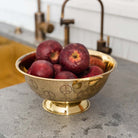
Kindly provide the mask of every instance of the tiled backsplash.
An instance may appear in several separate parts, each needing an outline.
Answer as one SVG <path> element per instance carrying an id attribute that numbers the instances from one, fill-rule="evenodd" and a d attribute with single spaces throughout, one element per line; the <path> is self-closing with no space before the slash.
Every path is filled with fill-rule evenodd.
<path id="1" fill-rule="evenodd" d="M 127 59 L 138 63 L 138 53 L 137 55 L 138 47 L 138 8 L 137 10 L 138 4 L 138 0 L 103 0 L 105 7 L 105 18 L 104 27 L 105 41 L 108 34 L 111 38 L 111 42 L 110 44 L 113 50 L 112 55 Z M 71 26 L 71 42 L 78 42 L 83 43 L 89 48 L 96 49 L 96 43 L 99 38 L 100 26 L 100 6 L 97 0 L 74 0 L 68 2 L 66 6 L 65 13 L 65 18 L 75 18 L 75 24 Z M 34 14 L 37 10 L 37 0 L 13 0 L 9 2 L 9 0 L 0 1 L 0 21 L 23 27 L 29 30 L 34 31 Z M 47 34 L 50 36 L 62 40 L 64 39 L 64 34 L 63 25 L 62 28 L 59 24 L 61 11 L 61 6 L 64 0 L 41 0 L 42 7 L 42 11 L 46 13 L 46 8 L 48 3 L 50 6 L 50 18 L 51 22 L 55 24 L 55 31 L 51 34 Z"/>

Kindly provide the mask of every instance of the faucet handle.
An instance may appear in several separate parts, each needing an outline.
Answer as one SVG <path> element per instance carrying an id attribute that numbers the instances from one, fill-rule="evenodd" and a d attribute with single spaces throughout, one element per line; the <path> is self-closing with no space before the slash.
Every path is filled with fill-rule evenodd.
<path id="1" fill-rule="evenodd" d="M 54 25 L 52 24 L 48 24 L 47 32 L 50 33 L 52 33 L 54 30 Z"/>
<path id="2" fill-rule="evenodd" d="M 42 22 L 40 25 L 40 29 L 45 33 L 52 33 L 54 29 L 54 25 L 50 23 L 50 7 L 48 4 L 47 9 L 46 18 L 46 22 Z"/>
<path id="3" fill-rule="evenodd" d="M 109 47 L 110 43 L 110 36 L 107 36 L 107 47 Z"/>
<path id="4" fill-rule="evenodd" d="M 41 26 L 39 28 L 45 33 L 52 33 L 54 29 L 54 25 L 46 22 L 42 22 L 39 26 Z"/>
<path id="5" fill-rule="evenodd" d="M 74 22 L 74 19 L 62 19 L 61 17 L 60 23 L 61 25 L 66 24 L 64 25 L 74 24 L 75 20 Z"/>
<path id="6" fill-rule="evenodd" d="M 110 36 L 107 36 L 107 47 L 106 45 L 107 54 L 111 54 L 112 50 L 112 48 L 110 48 Z"/>

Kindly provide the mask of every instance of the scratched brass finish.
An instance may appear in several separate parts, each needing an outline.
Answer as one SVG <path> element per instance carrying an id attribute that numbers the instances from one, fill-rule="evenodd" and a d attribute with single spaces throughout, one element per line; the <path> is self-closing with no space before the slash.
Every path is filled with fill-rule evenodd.
<path id="1" fill-rule="evenodd" d="M 35 53 L 29 53 L 19 58 L 16 62 L 16 67 L 18 71 L 25 75 L 25 77 L 26 81 L 33 91 L 35 92 L 41 97 L 45 99 L 43 103 L 43 105 L 44 109 L 52 113 L 63 115 L 65 115 L 76 114 L 84 111 L 88 109 L 90 103 L 86 100 L 92 97 L 99 92 L 104 85 L 108 78 L 110 74 L 114 69 L 116 64 L 116 61 L 110 56 L 100 52 L 96 51 L 89 50 L 90 55 L 99 56 L 103 61 L 106 65 L 106 70 L 103 74 L 92 77 L 87 78 L 69 79 L 51 79 L 38 77 L 31 75 L 27 74 L 26 71 L 30 65 L 26 64 L 27 63 L 32 64 L 33 60 L 29 63 L 30 62 L 26 62 L 26 59 L 30 59 L 31 55 L 35 57 Z"/>

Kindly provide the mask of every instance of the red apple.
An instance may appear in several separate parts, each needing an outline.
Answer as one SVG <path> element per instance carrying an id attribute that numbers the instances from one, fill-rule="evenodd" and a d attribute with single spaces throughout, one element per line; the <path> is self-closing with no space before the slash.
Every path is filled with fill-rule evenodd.
<path id="1" fill-rule="evenodd" d="M 55 77 L 55 79 L 76 79 L 78 77 L 76 75 L 69 71 L 62 71 L 58 73 Z"/>
<path id="2" fill-rule="evenodd" d="M 48 40 L 43 42 L 37 47 L 36 52 L 36 59 L 43 60 L 47 60 L 51 62 L 52 63 L 58 63 L 60 51 L 62 50 L 62 47 L 59 42 L 58 42 L 54 40 Z"/>
<path id="3" fill-rule="evenodd" d="M 31 67 L 30 67 L 27 72 L 29 74 L 31 74 Z"/>
<path id="4" fill-rule="evenodd" d="M 91 66 L 86 70 L 82 76 L 82 78 L 90 77 L 102 74 L 103 72 L 104 74 L 103 70 L 98 66 L 94 65 L 92 66 Z"/>
<path id="5" fill-rule="evenodd" d="M 103 63 L 102 59 L 96 56 L 92 56 L 91 54 L 90 59 L 90 66 L 95 65 L 96 65 L 103 69 L 104 72 L 105 70 L 105 66 L 106 68 L 104 61 Z"/>
<path id="6" fill-rule="evenodd" d="M 73 43 L 68 45 L 60 52 L 59 61 L 61 65 L 62 65 L 64 69 L 72 72 L 76 74 L 80 73 L 81 72 L 82 72 L 88 68 L 89 64 L 89 54 L 87 49 L 84 45 L 77 43 Z"/>
<path id="7" fill-rule="evenodd" d="M 54 64 L 53 67 L 54 67 L 55 75 L 56 75 L 63 70 L 61 65 L 59 64 Z"/>
<path id="8" fill-rule="evenodd" d="M 28 71 L 29 74 L 41 77 L 48 78 L 52 78 L 54 74 L 54 71 L 53 66 L 49 61 L 43 60 L 36 60 L 38 61 L 34 61 Z"/>

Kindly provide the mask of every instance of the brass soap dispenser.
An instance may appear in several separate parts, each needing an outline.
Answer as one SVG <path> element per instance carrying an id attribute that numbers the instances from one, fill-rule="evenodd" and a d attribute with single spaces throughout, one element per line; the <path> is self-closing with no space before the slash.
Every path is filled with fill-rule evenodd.
<path id="1" fill-rule="evenodd" d="M 50 8 L 48 5 L 47 10 L 46 23 L 45 20 L 45 15 L 42 11 L 41 13 L 41 1 L 39 0 L 37 0 L 38 4 L 38 12 L 35 13 L 35 36 L 36 40 L 40 42 L 44 40 L 46 37 L 46 33 L 52 33 L 54 29 L 54 25 L 49 23 L 50 17 L 49 19 L 50 13 L 49 15 Z"/>

